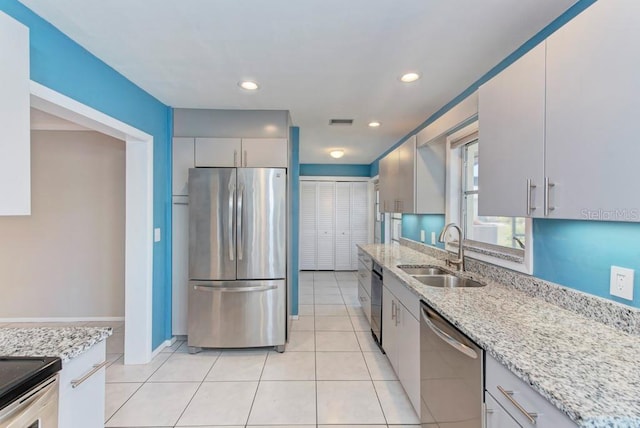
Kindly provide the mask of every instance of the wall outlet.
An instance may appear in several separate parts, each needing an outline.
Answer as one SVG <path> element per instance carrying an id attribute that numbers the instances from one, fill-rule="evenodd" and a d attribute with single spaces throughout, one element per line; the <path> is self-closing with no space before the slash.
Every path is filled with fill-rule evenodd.
<path id="1" fill-rule="evenodd" d="M 154 228 L 154 242 L 160 242 L 161 240 L 161 229 L 159 228 Z"/>
<path id="2" fill-rule="evenodd" d="M 633 300 L 634 270 L 615 266 L 611 266 L 610 283 L 610 294 L 622 298 L 629 300 Z"/>
<path id="3" fill-rule="evenodd" d="M 421 230 L 420 233 L 420 240 L 421 242 L 425 242 L 426 237 L 426 233 L 425 230 Z"/>
<path id="4" fill-rule="evenodd" d="M 432 245 L 436 245 L 436 236 L 435 232 L 431 232 L 431 243 Z"/>

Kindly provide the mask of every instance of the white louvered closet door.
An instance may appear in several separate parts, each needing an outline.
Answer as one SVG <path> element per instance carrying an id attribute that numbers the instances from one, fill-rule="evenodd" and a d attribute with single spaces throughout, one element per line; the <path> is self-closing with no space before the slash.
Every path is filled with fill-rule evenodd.
<path id="1" fill-rule="evenodd" d="M 351 220 L 350 235 L 350 247 L 351 257 L 349 270 L 357 270 L 358 266 L 357 249 L 356 244 L 367 244 L 369 232 L 369 210 L 371 209 L 368 202 L 368 183 L 364 182 L 351 182 L 350 207 Z"/>
<path id="2" fill-rule="evenodd" d="M 334 242 L 335 220 L 335 182 L 317 182 L 317 264 L 316 269 L 321 270 L 334 270 L 335 266 L 334 259 Z"/>
<path id="3" fill-rule="evenodd" d="M 317 183 L 313 182 L 303 182 L 300 183 L 300 225 L 299 248 L 299 268 L 302 270 L 317 270 Z"/>
<path id="4" fill-rule="evenodd" d="M 351 182 L 337 182 L 335 194 L 335 229 L 336 233 L 335 240 L 335 270 L 352 270 L 351 231 Z"/>

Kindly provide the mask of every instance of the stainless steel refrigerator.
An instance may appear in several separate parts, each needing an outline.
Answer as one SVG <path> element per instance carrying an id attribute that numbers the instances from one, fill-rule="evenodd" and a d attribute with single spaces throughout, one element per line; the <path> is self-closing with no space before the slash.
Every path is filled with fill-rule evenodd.
<path id="1" fill-rule="evenodd" d="M 286 238 L 287 188 L 286 169 L 270 168 L 191 168 L 189 172 L 189 273 L 188 342 L 190 352 L 196 352 L 202 347 L 232 348 L 274 346 L 280 352 L 284 351 L 286 328 Z"/>

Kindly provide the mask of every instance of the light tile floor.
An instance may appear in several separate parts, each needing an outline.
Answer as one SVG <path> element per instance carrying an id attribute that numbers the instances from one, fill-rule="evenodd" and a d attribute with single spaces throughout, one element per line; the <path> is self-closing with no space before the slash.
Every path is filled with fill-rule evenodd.
<path id="1" fill-rule="evenodd" d="M 122 358 L 123 330 L 118 328 L 107 341 L 108 359 L 113 362 L 107 369 L 105 427 L 229 427 L 274 428 L 285 425 L 289 428 L 323 426 L 334 428 L 347 425 L 351 428 L 368 425 L 379 428 L 394 425 L 418 425 L 419 421 L 387 359 L 379 350 L 371 337 L 369 325 L 357 301 L 357 276 L 352 272 L 300 272 L 300 316 L 293 323 L 290 341 L 282 355 L 269 349 L 245 350 L 208 350 L 196 355 L 188 354 L 185 341 L 179 341 L 156 356 L 150 364 L 124 367 Z"/>

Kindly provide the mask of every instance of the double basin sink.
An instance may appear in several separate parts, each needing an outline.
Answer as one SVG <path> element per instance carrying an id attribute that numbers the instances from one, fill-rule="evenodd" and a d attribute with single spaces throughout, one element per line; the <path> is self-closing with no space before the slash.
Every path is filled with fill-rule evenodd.
<path id="1" fill-rule="evenodd" d="M 414 278 L 418 281 L 426 285 L 443 288 L 477 287 L 481 287 L 486 285 L 471 279 L 456 276 L 445 270 L 435 266 L 398 265 L 397 267 Z"/>

